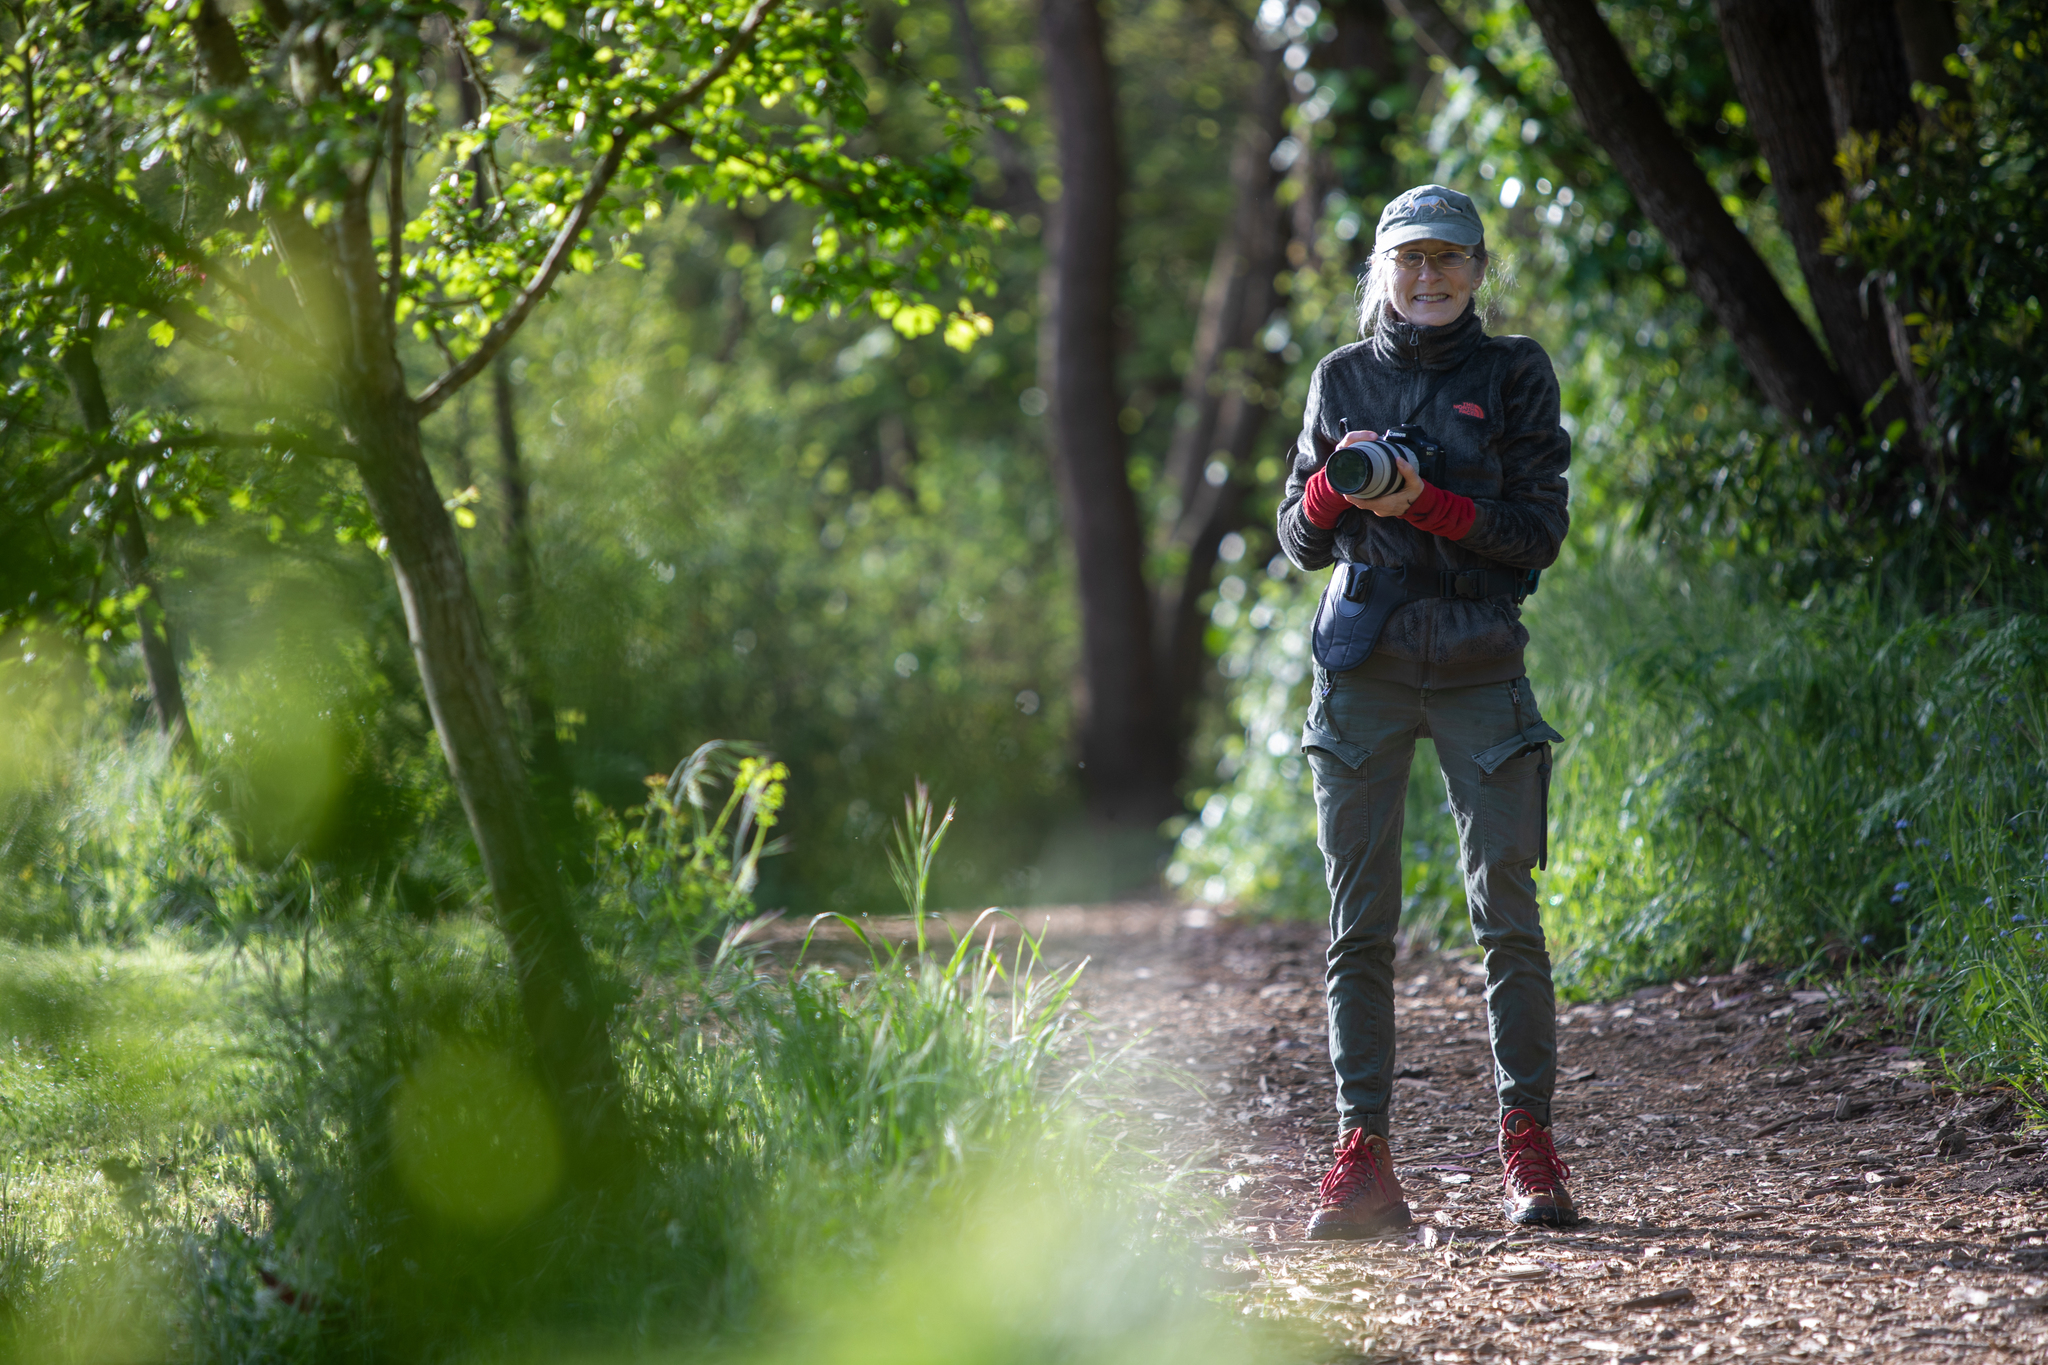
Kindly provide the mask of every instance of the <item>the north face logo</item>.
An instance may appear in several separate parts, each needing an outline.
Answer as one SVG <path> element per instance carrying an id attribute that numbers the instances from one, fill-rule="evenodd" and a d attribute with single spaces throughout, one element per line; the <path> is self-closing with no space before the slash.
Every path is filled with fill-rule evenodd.
<path id="1" fill-rule="evenodd" d="M 1484 420 L 1485 414 L 1482 408 L 1475 403 L 1463 402 L 1455 405 L 1453 410 L 1460 414 Z"/>

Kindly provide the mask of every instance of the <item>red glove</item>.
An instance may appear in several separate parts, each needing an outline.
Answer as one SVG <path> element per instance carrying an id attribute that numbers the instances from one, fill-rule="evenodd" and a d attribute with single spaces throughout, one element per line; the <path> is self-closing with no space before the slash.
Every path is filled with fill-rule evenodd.
<path id="1" fill-rule="evenodd" d="M 1454 541 L 1462 539 L 1469 531 L 1476 517 L 1476 506 L 1472 499 L 1452 493 L 1426 482 L 1421 493 L 1402 518 L 1424 532 Z"/>
<path id="2" fill-rule="evenodd" d="M 1331 487 L 1323 470 L 1319 469 L 1307 479 L 1302 505 L 1304 515 L 1314 525 L 1323 530 L 1334 530 L 1342 514 L 1353 506 L 1346 498 Z"/>
<path id="3" fill-rule="evenodd" d="M 1472 500 L 1425 483 L 1422 492 L 1403 516 L 1404 520 L 1426 532 L 1452 540 L 1459 540 L 1468 532 L 1476 517 L 1476 507 Z M 1320 529 L 1333 530 L 1344 512 L 1354 505 L 1330 486 L 1323 470 L 1318 470 L 1307 480 L 1302 505 L 1305 517 Z"/>

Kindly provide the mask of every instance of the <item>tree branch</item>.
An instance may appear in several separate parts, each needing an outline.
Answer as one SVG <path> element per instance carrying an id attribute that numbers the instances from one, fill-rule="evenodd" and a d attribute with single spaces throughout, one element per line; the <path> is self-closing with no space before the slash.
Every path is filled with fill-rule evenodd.
<path id="1" fill-rule="evenodd" d="M 330 271 L 320 269 L 326 257 L 320 235 L 297 213 L 280 212 L 276 195 L 270 197 L 262 213 L 275 249 L 287 267 L 293 287 L 313 318 L 344 316 L 344 305 Z M 199 0 L 189 23 L 207 83 L 217 90 L 254 89 L 251 69 L 232 24 L 220 8 L 219 0 Z M 259 117 L 239 103 L 231 108 L 223 120 L 252 161 L 260 161 L 262 130 Z M 294 80 L 303 73 L 318 86 L 332 87 L 331 61 L 323 63 L 326 54 L 316 36 L 302 38 L 303 45 L 311 50 L 311 59 L 290 58 Z"/>
<path id="2" fill-rule="evenodd" d="M 555 283 L 621 166 L 634 135 L 662 125 L 684 108 L 696 102 L 734 64 L 746 42 L 783 0 L 756 0 L 728 45 L 700 75 L 662 105 L 627 122 L 614 133 L 612 142 L 592 175 L 591 181 L 540 264 L 534 277 L 466 359 L 430 383 L 413 402 L 421 418 L 436 410 L 449 396 L 485 369 Z"/>
<path id="3" fill-rule="evenodd" d="M 1644 86 L 1593 0 L 1526 0 L 1547 47 L 1584 120 L 1623 177 L 1637 203 L 1671 249 L 1692 288 L 1727 331 L 1763 396 L 1795 427 L 1820 427 L 1854 416 L 1857 407 L 1842 380 L 1756 250 L 1727 213 L 1703 171 L 1670 124 L 1655 96 Z"/>
<path id="4" fill-rule="evenodd" d="M 405 95 L 402 72 L 394 72 L 392 84 L 388 161 L 387 197 L 388 269 L 385 284 L 385 308 L 388 325 L 395 327 L 396 311 L 401 284 L 403 259 L 402 239 L 405 220 L 403 187 L 406 143 Z"/>
<path id="5" fill-rule="evenodd" d="M 230 449 L 260 448 L 278 443 L 279 438 L 271 433 L 192 433 L 136 445 L 121 444 L 110 437 L 88 437 L 91 447 L 85 456 L 45 484 L 27 505 L 26 515 L 36 516 L 46 512 L 68 492 L 87 480 L 102 474 L 116 461 L 126 459 L 146 462 L 181 449 L 203 448 Z"/>
<path id="6" fill-rule="evenodd" d="M 157 221 L 141 206 L 100 185 L 84 181 L 72 181 L 0 212 L 0 234 L 24 225 L 33 233 L 35 221 L 41 216 L 61 209 L 67 202 L 80 201 L 97 208 L 146 239 L 169 257 L 200 272 L 205 278 L 218 283 L 241 302 L 252 317 L 282 341 L 308 354 L 312 344 L 275 314 L 239 278 L 231 267 L 191 245 L 179 232 Z M 146 296 L 117 300 L 158 314 L 178 327 L 196 329 L 204 324 L 189 304 Z"/>
<path id="7" fill-rule="evenodd" d="M 1537 100 L 1521 87 L 1517 79 L 1495 65 L 1477 45 L 1470 34 L 1435 0 L 1383 0 L 1388 13 L 1409 23 L 1419 45 L 1452 68 L 1472 68 L 1481 88 L 1497 99 L 1512 99 L 1522 106 L 1537 107 Z M 1593 185 L 1610 173 L 1581 133 L 1567 123 L 1561 128 L 1554 123 L 1542 150 L 1563 177 L 1582 186 Z"/>
<path id="8" fill-rule="evenodd" d="M 140 592 L 133 613 L 152 703 L 160 728 L 173 751 L 189 761 L 198 757 L 180 677 L 170 640 L 166 614 L 151 566 L 151 550 L 144 526 L 135 470 L 131 467 L 112 483 L 107 529 L 114 554 L 130 592 Z M 87 428 L 88 440 L 97 445 L 114 444 L 113 419 L 97 359 L 93 331 L 82 327 L 65 350 L 62 361 Z"/>

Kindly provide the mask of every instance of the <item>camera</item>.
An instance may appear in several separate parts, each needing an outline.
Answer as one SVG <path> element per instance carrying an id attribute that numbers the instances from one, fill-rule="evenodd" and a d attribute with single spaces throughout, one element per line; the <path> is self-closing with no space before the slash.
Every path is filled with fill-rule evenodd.
<path id="1" fill-rule="evenodd" d="M 1395 456 L 1405 457 L 1419 472 L 1442 452 L 1440 446 L 1419 426 L 1394 426 L 1374 440 L 1354 444 L 1334 451 L 1323 470 L 1330 487 L 1340 494 L 1371 500 L 1386 496 L 1404 486 Z"/>

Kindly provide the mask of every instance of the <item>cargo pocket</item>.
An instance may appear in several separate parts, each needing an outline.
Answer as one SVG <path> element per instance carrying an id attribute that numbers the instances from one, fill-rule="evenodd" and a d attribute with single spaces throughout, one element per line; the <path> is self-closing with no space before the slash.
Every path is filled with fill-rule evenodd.
<path id="1" fill-rule="evenodd" d="M 1321 747 L 1307 747 L 1304 752 L 1314 776 L 1318 849 L 1328 858 L 1339 861 L 1355 853 L 1367 840 L 1371 831 L 1367 755 L 1358 745 L 1345 745 L 1356 754 L 1356 762 Z"/>
<path id="2" fill-rule="evenodd" d="M 1564 738 L 1537 714 L 1533 695 L 1523 692 L 1525 679 L 1508 684 L 1517 733 L 1472 757 L 1480 770 L 1479 846 L 1486 864 L 1547 866 L 1547 800 L 1552 764 L 1550 744 Z"/>
<path id="3" fill-rule="evenodd" d="M 1548 744 L 1530 746 L 1481 775 L 1478 820 L 1482 860 L 1488 865 L 1519 865 L 1547 863 L 1547 790 L 1551 762 Z"/>

